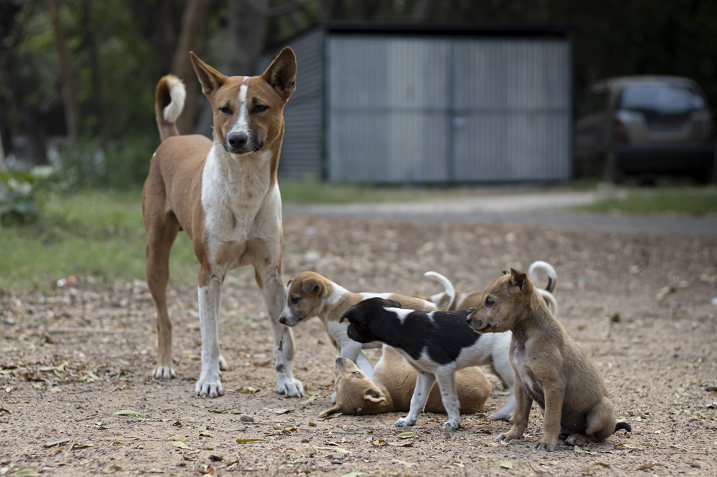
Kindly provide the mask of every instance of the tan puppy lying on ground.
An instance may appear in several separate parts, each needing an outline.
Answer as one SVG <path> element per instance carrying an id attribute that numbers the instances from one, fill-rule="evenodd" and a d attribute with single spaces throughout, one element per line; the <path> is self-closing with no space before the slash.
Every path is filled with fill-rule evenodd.
<path id="1" fill-rule="evenodd" d="M 417 375 L 415 369 L 409 365 L 395 349 L 383 344 L 383 355 L 375 367 L 373 381 L 350 360 L 338 358 L 335 365 L 336 387 L 336 403 L 333 407 L 322 412 L 320 417 L 336 413 L 361 415 L 409 411 L 411 398 L 416 384 Z M 491 391 L 491 386 L 479 367 L 470 367 L 457 371 L 456 376 L 457 393 L 460 404 L 460 412 L 464 414 L 481 411 Z M 434 385 L 430 393 L 424 411 L 445 414 L 438 387 Z"/>
<path id="2" fill-rule="evenodd" d="M 572 445 L 580 445 L 587 442 L 601 442 L 621 428 L 631 432 L 631 427 L 625 423 L 616 423 L 614 408 L 600 374 L 588 355 L 576 344 L 550 312 L 545 302 L 525 273 L 511 269 L 487 288 L 481 304 L 467 319 L 473 329 L 480 333 L 512 331 L 510 358 L 516 376 L 514 421 L 511 429 L 495 439 L 508 441 L 521 438 L 528 423 L 529 414 L 533 400 L 538 403 L 544 415 L 544 435 L 535 448 L 553 452 L 560 436 L 566 436 L 565 443 Z"/>

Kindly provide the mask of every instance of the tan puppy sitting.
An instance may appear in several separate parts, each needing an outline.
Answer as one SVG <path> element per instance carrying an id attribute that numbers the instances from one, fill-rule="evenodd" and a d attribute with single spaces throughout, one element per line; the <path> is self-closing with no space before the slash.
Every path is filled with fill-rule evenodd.
<path id="1" fill-rule="evenodd" d="M 336 413 L 361 415 L 409 411 L 411 398 L 415 388 L 417 376 L 416 372 L 394 348 L 383 344 L 383 355 L 375 367 L 373 381 L 350 360 L 338 358 L 335 365 L 336 387 L 336 403 L 333 407 L 322 412 L 320 417 Z M 491 391 L 491 386 L 479 367 L 470 367 L 459 370 L 456 374 L 456 385 L 460 406 L 460 412 L 464 414 L 481 411 Z M 440 395 L 438 387 L 434 385 L 426 402 L 425 411 L 446 414 Z"/>
<path id="2" fill-rule="evenodd" d="M 544 435 L 535 448 L 553 452 L 560 436 L 566 436 L 565 443 L 572 445 L 580 445 L 587 442 L 601 442 L 619 429 L 632 430 L 627 423 L 616 423 L 614 408 L 600 373 L 587 354 L 576 344 L 550 312 L 545 302 L 525 273 L 511 269 L 487 288 L 480 306 L 466 318 L 474 330 L 480 333 L 512 331 L 510 358 L 516 376 L 514 421 L 511 429 L 495 439 L 508 441 L 521 438 L 528 423 L 530 409 L 534 400 L 538 403 L 544 415 Z"/>

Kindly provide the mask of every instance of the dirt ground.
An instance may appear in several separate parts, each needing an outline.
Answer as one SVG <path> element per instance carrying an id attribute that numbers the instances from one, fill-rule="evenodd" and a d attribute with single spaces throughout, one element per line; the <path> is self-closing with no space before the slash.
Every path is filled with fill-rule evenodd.
<path id="1" fill-rule="evenodd" d="M 483 414 L 463 416 L 462 430 L 442 432 L 443 415 L 421 415 L 411 438 L 401 439 L 392 424 L 400 415 L 317 417 L 328 406 L 333 384 L 332 366 L 337 355 L 317 319 L 294 328 L 297 346 L 295 373 L 309 392 L 304 398 L 285 398 L 277 394 L 268 321 L 251 270 L 234 271 L 225 283 L 221 325 L 222 351 L 231 368 L 223 374 L 225 395 L 217 399 L 198 399 L 193 396 L 194 380 L 198 377 L 200 340 L 196 287 L 171 288 L 170 297 L 177 379 L 161 382 L 150 377 L 156 357 L 155 310 L 142 281 L 102 289 L 85 284 L 45 294 L 3 294 L 0 303 L 0 475 L 71 475 L 163 473 L 169 475 L 277 475 L 289 473 L 318 473 L 322 475 L 588 475 L 717 475 L 717 306 L 710 302 L 717 294 L 717 242 L 714 238 L 632 235 L 556 230 L 527 225 L 437 223 L 295 218 L 285 220 L 284 279 L 304 270 L 316 270 L 351 290 L 429 295 L 440 287 L 421 275 L 428 270 L 442 272 L 460 289 L 483 289 L 509 266 L 525 270 L 533 260 L 549 260 L 558 272 L 559 321 L 596 362 L 612 395 L 620 419 L 632 424 L 633 433 L 618 432 L 604 443 L 575 448 L 561 444 L 552 454 L 532 450 L 542 423 L 535 408 L 524 440 L 502 446 L 493 439 L 510 426 L 485 417 L 506 399 L 497 382 Z M 241 414 L 253 416 L 253 423 L 242 420 Z M 379 353 L 372 351 L 369 356 L 375 363 Z"/>

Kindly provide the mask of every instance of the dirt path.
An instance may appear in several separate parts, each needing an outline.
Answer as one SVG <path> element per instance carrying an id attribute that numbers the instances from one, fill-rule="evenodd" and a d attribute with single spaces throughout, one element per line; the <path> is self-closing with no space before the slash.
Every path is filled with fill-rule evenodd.
<path id="1" fill-rule="evenodd" d="M 110 289 L 76 288 L 41 295 L 30 293 L 0 296 L 0 475 L 9 475 L 26 466 L 46 475 L 145 474 L 198 475 L 213 468 L 213 475 L 281 475 L 294 472 L 327 475 L 560 475 L 715 475 L 717 468 L 717 393 L 706 390 L 717 385 L 717 307 L 710 302 L 717 294 L 717 245 L 712 237 L 631 235 L 551 229 L 527 225 L 440 223 L 291 218 L 285 221 L 284 278 L 312 268 L 354 291 L 392 291 L 423 294 L 435 292 L 438 286 L 421 275 L 432 268 L 449 276 L 458 288 L 484 288 L 506 267 L 526 268 L 536 258 L 551 262 L 558 271 L 559 320 L 596 361 L 615 402 L 619 416 L 633 425 L 633 435 L 616 434 L 606 442 L 577 449 L 563 445 L 551 454 L 532 451 L 541 422 L 535 410 L 524 441 L 503 446 L 492 440 L 510 426 L 489 421 L 484 414 L 464 416 L 464 429 L 446 434 L 440 428 L 445 416 L 427 414 L 419 418 L 415 437 L 400 440 L 392 424 L 401 414 L 372 417 L 341 416 L 323 421 L 315 416 L 329 405 L 336 353 L 316 319 L 295 328 L 298 349 L 295 372 L 310 392 L 304 399 L 287 399 L 276 394 L 269 327 L 251 270 L 233 272 L 223 293 L 222 350 L 231 368 L 223 374 L 225 396 L 214 400 L 193 398 L 193 381 L 199 374 L 199 328 L 195 287 L 170 289 L 178 379 L 163 383 L 149 378 L 156 351 L 153 304 L 142 284 L 119 284 Z M 486 414 L 500 406 L 506 397 L 497 386 L 487 404 Z M 242 421 L 241 414 L 253 415 L 254 422 Z M 237 439 L 262 439 L 238 444 Z M 169 440 L 178 434 L 187 440 Z"/>

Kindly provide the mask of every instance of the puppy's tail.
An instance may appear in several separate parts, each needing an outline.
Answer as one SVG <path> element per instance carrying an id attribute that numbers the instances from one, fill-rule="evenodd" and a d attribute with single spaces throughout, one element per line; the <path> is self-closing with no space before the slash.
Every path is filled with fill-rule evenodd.
<path id="1" fill-rule="evenodd" d="M 545 271 L 548 277 L 548 286 L 544 289 L 550 293 L 554 291 L 557 281 L 557 275 L 554 268 L 550 264 L 546 262 L 540 261 L 534 261 L 530 266 L 528 271 L 528 275 L 532 282 L 536 282 L 537 280 L 536 270 L 541 269 Z"/>
<path id="2" fill-rule="evenodd" d="M 437 305 L 438 310 L 446 311 L 450 309 L 455 299 L 455 290 L 453 284 L 444 276 L 436 272 L 431 271 L 424 273 L 424 276 L 433 278 L 440 283 L 444 287 L 445 291 L 445 295 Z"/>
<path id="3" fill-rule="evenodd" d="M 618 422 L 613 433 L 618 431 L 619 430 L 625 430 L 629 432 L 632 432 L 632 428 L 631 427 L 628 423 L 622 422 Z"/>
<path id="4" fill-rule="evenodd" d="M 557 317 L 558 313 L 558 306 L 557 301 L 553 294 L 546 290 L 538 289 L 536 288 L 537 292 L 542 296 L 549 308 L 552 314 Z"/>
<path id="5" fill-rule="evenodd" d="M 156 120 L 160 135 L 162 141 L 171 136 L 179 135 L 175 122 L 182 112 L 184 107 L 186 95 L 186 88 L 182 81 L 174 75 L 166 75 L 160 79 L 157 85 L 155 97 L 155 106 Z"/>

